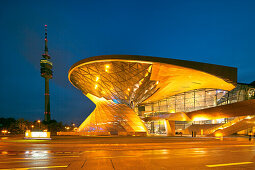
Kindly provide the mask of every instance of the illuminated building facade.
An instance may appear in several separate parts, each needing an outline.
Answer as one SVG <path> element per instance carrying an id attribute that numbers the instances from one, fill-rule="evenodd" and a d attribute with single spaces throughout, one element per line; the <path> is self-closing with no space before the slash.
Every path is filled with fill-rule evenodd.
<path id="1" fill-rule="evenodd" d="M 78 131 L 90 135 L 108 135 L 112 134 L 125 135 L 145 135 L 146 133 L 155 134 L 163 134 L 174 135 L 176 130 L 180 126 L 187 126 L 197 121 L 204 121 L 211 124 L 218 119 L 223 119 L 238 116 L 254 114 L 250 112 L 220 114 L 195 113 L 204 109 L 217 107 L 226 104 L 236 103 L 250 99 L 253 101 L 254 94 L 254 90 L 253 86 L 237 84 L 237 68 L 216 65 L 196 62 L 163 58 L 131 55 L 108 55 L 87 58 L 76 63 L 70 68 L 68 77 L 71 83 L 80 90 L 96 104 L 96 108 L 79 127 Z"/>

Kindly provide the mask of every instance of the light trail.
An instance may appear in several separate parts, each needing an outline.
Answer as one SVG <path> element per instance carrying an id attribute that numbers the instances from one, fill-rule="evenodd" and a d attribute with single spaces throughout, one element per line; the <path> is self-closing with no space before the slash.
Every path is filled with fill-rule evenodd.
<path id="1" fill-rule="evenodd" d="M 254 162 L 238 162 L 236 163 L 230 163 L 222 164 L 208 165 L 205 166 L 209 167 L 214 167 L 227 166 L 237 165 L 250 164 Z"/>

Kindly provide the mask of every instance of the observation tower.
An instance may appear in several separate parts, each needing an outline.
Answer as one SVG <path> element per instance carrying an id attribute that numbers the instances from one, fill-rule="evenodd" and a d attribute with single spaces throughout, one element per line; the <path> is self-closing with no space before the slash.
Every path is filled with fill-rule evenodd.
<path id="1" fill-rule="evenodd" d="M 41 70 L 40 68 L 41 75 L 45 80 L 45 110 L 44 114 L 45 116 L 44 120 L 47 122 L 51 120 L 50 113 L 50 102 L 49 85 L 49 79 L 52 79 L 53 74 L 52 70 L 53 66 L 52 62 L 48 60 L 51 58 L 48 54 L 48 50 L 47 43 L 48 42 L 47 37 L 47 25 L 45 25 L 45 45 L 44 54 L 42 54 L 43 59 L 40 60 L 40 62 Z"/>

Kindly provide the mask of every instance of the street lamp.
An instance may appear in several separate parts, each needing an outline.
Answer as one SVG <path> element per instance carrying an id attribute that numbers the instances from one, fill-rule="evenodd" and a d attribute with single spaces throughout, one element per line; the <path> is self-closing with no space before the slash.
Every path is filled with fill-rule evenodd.
<path id="1" fill-rule="evenodd" d="M 7 132 L 7 130 L 2 130 L 2 133 L 5 135 Z"/>
<path id="2" fill-rule="evenodd" d="M 32 131 L 34 127 L 34 126 L 35 125 L 31 125 Z"/>

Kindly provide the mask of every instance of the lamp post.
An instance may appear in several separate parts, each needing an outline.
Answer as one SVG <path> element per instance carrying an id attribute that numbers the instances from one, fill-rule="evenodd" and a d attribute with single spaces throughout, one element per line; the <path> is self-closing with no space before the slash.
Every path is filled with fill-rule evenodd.
<path id="1" fill-rule="evenodd" d="M 39 131 L 40 129 L 40 125 L 41 121 L 39 120 L 37 121 L 39 125 Z"/>
<path id="2" fill-rule="evenodd" d="M 34 127 L 34 126 L 35 125 L 31 125 L 32 131 Z"/>

